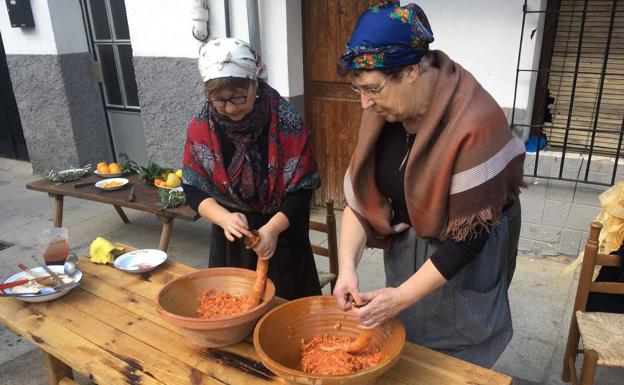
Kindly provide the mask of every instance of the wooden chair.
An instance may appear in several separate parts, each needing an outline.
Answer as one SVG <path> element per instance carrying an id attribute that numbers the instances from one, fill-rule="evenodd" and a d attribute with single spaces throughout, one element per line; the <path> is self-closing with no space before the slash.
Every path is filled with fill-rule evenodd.
<path id="1" fill-rule="evenodd" d="M 590 292 L 594 292 L 614 294 L 624 294 L 624 283 L 606 282 L 592 282 L 595 266 L 620 266 L 619 256 L 612 255 L 598 254 L 599 243 L 598 238 L 603 224 L 594 221 L 590 227 L 589 237 L 586 245 L 581 269 L 564 358 L 562 378 L 565 382 L 571 382 L 575 385 L 589 385 L 593 384 L 596 366 L 613 366 L 624 367 L 624 314 L 620 314 L 596 312 L 586 312 L 587 301 Z M 575 364 L 576 355 L 580 353 L 584 353 L 580 375 L 577 379 Z M 579 338 L 583 340 L 584 350 L 579 350 Z"/>
<path id="2" fill-rule="evenodd" d="M 314 231 L 327 234 L 328 247 L 323 247 L 318 245 L 312 244 L 312 250 L 314 254 L 328 258 L 330 270 L 329 272 L 318 272 L 319 281 L 321 288 L 331 282 L 331 291 L 333 291 L 338 274 L 338 264 L 337 241 L 336 221 L 334 213 L 334 204 L 333 200 L 326 200 L 326 218 L 325 223 L 310 220 L 309 225 L 310 231 Z"/>

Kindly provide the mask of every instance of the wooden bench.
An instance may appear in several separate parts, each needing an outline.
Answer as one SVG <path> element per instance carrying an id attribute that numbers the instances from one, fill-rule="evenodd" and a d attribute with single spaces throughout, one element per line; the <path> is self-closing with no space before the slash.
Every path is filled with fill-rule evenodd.
<path id="1" fill-rule="evenodd" d="M 101 191 L 92 184 L 82 187 L 74 187 L 77 185 L 90 182 L 94 183 L 102 179 L 97 176 L 93 175 L 68 183 L 55 183 L 45 179 L 37 180 L 26 185 L 27 189 L 44 192 L 54 199 L 54 208 L 55 216 L 54 223 L 55 227 L 62 227 L 63 217 L 63 199 L 67 196 L 113 205 L 115 209 L 124 223 L 130 223 L 122 208 L 129 208 L 153 214 L 163 222 L 159 246 L 160 250 L 167 251 L 173 223 L 176 218 L 194 222 L 201 217 L 187 205 L 163 210 L 158 205 L 159 190 L 154 186 L 149 186 L 140 181 L 138 175 L 134 174 L 127 177 L 130 182 L 128 187 L 120 190 L 112 191 Z M 129 201 L 130 190 L 134 186 L 134 200 Z"/>
<path id="2" fill-rule="evenodd" d="M 81 257 L 80 267 L 85 275 L 82 284 L 67 295 L 52 302 L 27 304 L 14 298 L 0 298 L 0 320 L 9 330 L 26 338 L 43 350 L 50 384 L 73 384 L 72 369 L 100 384 L 152 384 L 185 385 L 210 384 L 280 384 L 284 382 L 260 363 L 250 338 L 236 345 L 224 348 L 204 349 L 193 346 L 172 326 L 159 317 L 154 306 L 155 295 L 164 284 L 178 276 L 196 269 L 170 260 L 153 272 L 138 274 L 123 273 L 110 265 L 93 265 L 87 258 Z M 510 385 L 512 378 L 411 343 L 406 344 L 398 363 L 377 381 L 377 385 L 399 385 L 410 384 L 433 385 Z M 284 301 L 276 298 L 277 304 Z"/>

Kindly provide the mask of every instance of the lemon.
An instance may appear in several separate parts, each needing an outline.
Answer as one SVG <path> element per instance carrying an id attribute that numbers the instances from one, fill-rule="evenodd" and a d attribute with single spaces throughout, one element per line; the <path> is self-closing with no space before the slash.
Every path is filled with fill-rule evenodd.
<path id="1" fill-rule="evenodd" d="M 177 171 L 176 169 L 175 175 L 179 177 L 181 179 L 183 178 L 182 169 L 178 169 Z"/>
<path id="2" fill-rule="evenodd" d="M 181 186 L 181 178 L 180 178 L 174 173 L 169 173 L 166 180 L 165 185 L 170 188 L 175 188 Z"/>

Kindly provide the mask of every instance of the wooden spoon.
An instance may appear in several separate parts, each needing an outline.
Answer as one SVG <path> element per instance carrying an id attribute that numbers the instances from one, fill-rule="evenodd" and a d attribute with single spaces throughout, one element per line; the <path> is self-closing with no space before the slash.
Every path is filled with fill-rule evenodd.
<path id="1" fill-rule="evenodd" d="M 250 309 L 256 306 L 260 303 L 265 290 L 268 268 L 268 259 L 262 259 L 258 257 L 256 271 L 256 278 L 252 289 L 245 305 L 244 310 Z M 254 249 L 260 242 L 260 233 L 256 230 L 251 230 L 252 236 L 250 237 L 245 237 L 245 247 L 248 249 Z"/>
<path id="2" fill-rule="evenodd" d="M 344 344 L 333 346 L 328 347 L 322 346 L 318 349 L 325 351 L 343 350 L 348 353 L 356 354 L 361 352 L 365 350 L 369 345 L 371 341 L 374 334 L 372 330 L 364 330 L 359 333 L 354 341 Z"/>

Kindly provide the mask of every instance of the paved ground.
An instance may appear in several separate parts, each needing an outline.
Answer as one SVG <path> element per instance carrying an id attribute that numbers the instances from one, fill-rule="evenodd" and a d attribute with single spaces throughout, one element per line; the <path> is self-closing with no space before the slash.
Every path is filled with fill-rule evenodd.
<path id="1" fill-rule="evenodd" d="M 509 290 L 515 331 L 512 341 L 493 369 L 515 377 L 515 384 L 524 385 L 547 384 L 564 384 L 560 379 L 562 356 L 570 318 L 573 298 L 576 287 L 576 276 L 562 274 L 563 269 L 571 262 L 566 258 L 540 258 L 530 255 L 520 255 L 515 277 Z M 0 278 L 16 271 L 16 263 L 37 251 L 37 235 L 44 229 L 52 226 L 52 202 L 45 194 L 26 190 L 24 184 L 35 179 L 29 163 L 0 158 L 0 195 L 2 202 L 0 209 L 0 240 L 12 243 L 12 247 L 0 251 Z M 144 247 L 157 247 L 161 228 L 160 222 L 152 216 L 130 210 L 126 211 L 132 223 L 124 225 L 111 206 L 68 198 L 65 202 L 64 225 L 69 228 L 70 241 L 74 249 L 85 250 L 96 236 Z M 37 385 L 46 383 L 40 353 L 27 341 L 0 326 L 0 385 Z M 209 233 L 209 224 L 200 221 L 193 223 L 177 221 L 174 225 L 169 252 L 170 258 L 198 267 L 206 267 Z M 368 250 L 359 269 L 363 291 L 383 286 L 383 268 L 381 251 Z M 594 383 L 604 385 L 624 385 L 624 369 L 600 368 Z M 319 269 L 327 269 L 326 260 L 318 260 Z M 323 217 L 323 212 L 314 212 L 316 216 Z M 89 383 L 84 379 L 80 379 L 80 383 Z M 324 239 L 313 236 L 318 242 Z"/>

